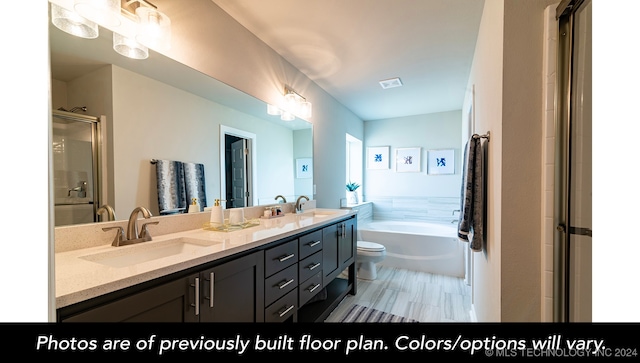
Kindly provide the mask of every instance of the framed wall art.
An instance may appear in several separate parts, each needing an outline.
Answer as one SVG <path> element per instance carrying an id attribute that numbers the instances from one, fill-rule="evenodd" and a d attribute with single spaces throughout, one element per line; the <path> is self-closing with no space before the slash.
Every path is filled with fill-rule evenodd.
<path id="1" fill-rule="evenodd" d="M 421 166 L 420 158 L 421 150 L 420 146 L 413 148 L 400 148 L 396 149 L 396 172 L 420 172 Z"/>
<path id="2" fill-rule="evenodd" d="M 454 149 L 447 149 L 445 150 L 429 150 L 428 163 L 428 174 L 455 174 L 454 159 Z"/>
<path id="3" fill-rule="evenodd" d="M 389 169 L 389 146 L 382 146 L 380 147 L 368 147 L 367 150 L 367 162 L 366 160 L 367 169 Z"/>
<path id="4" fill-rule="evenodd" d="M 298 158 L 300 159 L 296 159 L 296 178 L 312 178 L 313 174 L 312 165 L 312 158 Z"/>

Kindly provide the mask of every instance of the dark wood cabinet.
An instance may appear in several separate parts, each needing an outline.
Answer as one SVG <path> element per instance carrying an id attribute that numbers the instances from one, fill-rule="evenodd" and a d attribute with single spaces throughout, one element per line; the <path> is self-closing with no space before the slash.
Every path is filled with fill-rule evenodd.
<path id="1" fill-rule="evenodd" d="M 200 302 L 199 321 L 204 322 L 264 322 L 264 294 L 262 281 L 264 281 L 263 252 L 259 251 L 206 270 L 199 274 L 200 290 L 198 294 Z"/>
<path id="2" fill-rule="evenodd" d="M 323 321 L 348 293 L 356 294 L 355 266 L 356 246 L 356 219 L 354 215 L 341 221 L 264 245 L 247 252 L 205 264 L 78 303 L 57 310 L 57 322 L 270 322 L 299 321 L 310 322 Z M 347 277 L 336 278 L 346 269 Z"/>

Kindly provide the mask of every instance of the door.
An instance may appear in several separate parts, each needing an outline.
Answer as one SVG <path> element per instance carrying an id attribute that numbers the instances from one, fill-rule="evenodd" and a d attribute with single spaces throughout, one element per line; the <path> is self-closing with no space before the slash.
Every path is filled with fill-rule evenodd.
<path id="1" fill-rule="evenodd" d="M 52 116 L 52 137 L 54 180 L 54 209 L 56 226 L 97 222 L 97 210 L 100 205 L 99 174 L 99 145 L 100 139 L 98 118 L 64 111 L 54 110 Z"/>
<path id="2" fill-rule="evenodd" d="M 246 163 L 247 147 L 247 139 L 240 139 L 240 140 L 233 142 L 231 148 L 232 194 L 232 207 L 243 207 L 247 206 L 246 200 L 247 198 L 247 167 Z"/>
<path id="3" fill-rule="evenodd" d="M 558 79 L 560 89 L 558 101 L 559 111 L 556 149 L 559 153 L 556 184 L 557 184 L 555 215 L 557 223 L 557 230 L 554 240 L 554 321 L 592 322 L 592 140 L 592 70 L 591 25 L 592 11 L 591 0 L 584 1 L 571 1 L 560 17 Z"/>

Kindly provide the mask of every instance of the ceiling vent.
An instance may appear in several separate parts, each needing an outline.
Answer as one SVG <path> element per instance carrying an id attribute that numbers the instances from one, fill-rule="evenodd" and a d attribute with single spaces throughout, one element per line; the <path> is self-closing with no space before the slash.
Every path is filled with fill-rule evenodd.
<path id="1" fill-rule="evenodd" d="M 391 88 L 398 87 L 402 86 L 402 82 L 401 82 L 400 78 L 390 78 L 392 79 L 388 79 L 379 81 L 379 83 L 383 89 L 387 89 Z"/>

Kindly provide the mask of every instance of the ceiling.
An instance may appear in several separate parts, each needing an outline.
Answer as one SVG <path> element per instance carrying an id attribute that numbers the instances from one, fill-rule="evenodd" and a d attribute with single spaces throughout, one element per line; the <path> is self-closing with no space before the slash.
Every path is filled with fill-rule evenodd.
<path id="1" fill-rule="evenodd" d="M 484 0 L 211 0 L 342 104 L 364 121 L 455 110 L 461 109 L 465 93 L 483 7 Z M 399 77 L 403 86 L 383 89 L 378 81 Z"/>

